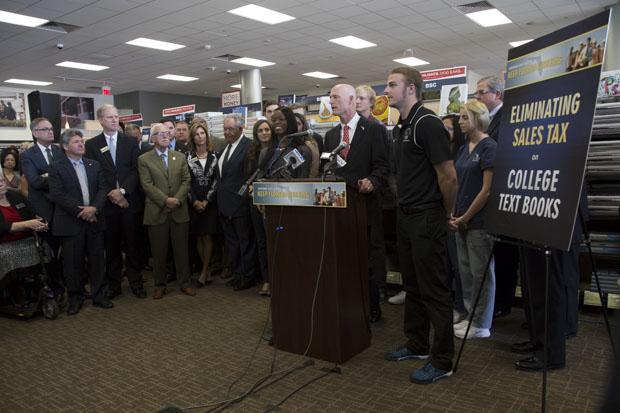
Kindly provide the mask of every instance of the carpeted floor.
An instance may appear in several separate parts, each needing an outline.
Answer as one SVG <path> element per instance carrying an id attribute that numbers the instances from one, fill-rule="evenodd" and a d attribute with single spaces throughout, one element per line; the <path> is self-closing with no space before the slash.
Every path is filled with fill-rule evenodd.
<path id="1" fill-rule="evenodd" d="M 270 373 L 275 350 L 260 339 L 268 309 L 268 299 L 258 296 L 254 289 L 235 293 L 218 280 L 192 297 L 184 296 L 169 286 L 169 293 L 161 301 L 136 299 L 124 289 L 124 295 L 114 301 L 115 309 L 105 310 L 88 305 L 76 316 L 69 317 L 64 312 L 57 320 L 0 318 L 0 412 L 155 412 L 168 407 L 188 408 L 194 406 L 206 406 L 187 411 L 205 412 L 227 397 L 227 387 L 245 371 L 255 347 L 260 343 L 252 364 L 230 393 L 229 399 L 235 397 Z M 450 378 L 429 386 L 416 385 L 409 382 L 408 373 L 423 365 L 423 361 L 389 362 L 383 360 L 384 352 L 402 343 L 402 307 L 384 304 L 384 321 L 373 326 L 372 347 L 341 366 L 342 374 L 329 374 L 311 383 L 281 404 L 280 412 L 529 412 L 540 411 L 541 374 L 514 371 L 511 363 L 519 357 L 509 352 L 510 343 L 522 340 L 527 333 L 521 327 L 523 313 L 516 308 L 510 316 L 496 321 L 491 338 L 468 342 L 459 370 Z M 548 398 L 549 412 L 595 412 L 604 395 L 611 354 L 609 341 L 599 312 L 581 315 L 579 336 L 568 341 L 567 369 L 549 372 Z M 278 351 L 275 355 L 275 372 L 291 372 L 281 379 L 227 409 L 236 412 L 261 412 L 273 407 L 302 385 L 324 374 L 321 369 L 332 365 L 318 360 L 313 366 L 290 370 L 303 364 L 302 357 Z M 268 381 L 283 375 L 275 374 Z"/>

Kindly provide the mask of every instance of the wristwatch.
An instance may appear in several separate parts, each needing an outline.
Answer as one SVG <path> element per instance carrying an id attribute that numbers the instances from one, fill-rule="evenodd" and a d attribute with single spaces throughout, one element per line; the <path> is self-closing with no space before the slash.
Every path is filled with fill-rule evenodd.
<path id="1" fill-rule="evenodd" d="M 119 188 L 120 193 L 124 196 L 126 194 L 126 190 L 123 188 Z"/>

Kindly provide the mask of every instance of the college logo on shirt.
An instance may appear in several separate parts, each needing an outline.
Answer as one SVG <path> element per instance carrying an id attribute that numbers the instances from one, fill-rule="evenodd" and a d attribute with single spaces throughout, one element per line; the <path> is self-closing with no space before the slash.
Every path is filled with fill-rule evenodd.
<path id="1" fill-rule="evenodd" d="M 472 157 L 472 162 L 479 162 L 480 160 L 480 155 L 478 153 L 474 153 L 474 155 Z"/>

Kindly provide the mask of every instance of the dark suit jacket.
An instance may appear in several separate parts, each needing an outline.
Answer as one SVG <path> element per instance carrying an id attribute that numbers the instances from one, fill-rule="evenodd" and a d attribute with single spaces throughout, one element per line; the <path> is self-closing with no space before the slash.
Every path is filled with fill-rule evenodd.
<path id="1" fill-rule="evenodd" d="M 233 154 L 230 157 L 222 174 L 220 174 L 219 165 L 216 169 L 218 178 L 217 198 L 218 208 L 221 214 L 227 217 L 234 217 L 238 216 L 249 215 L 249 205 L 246 199 L 238 195 L 238 191 L 245 182 L 244 173 L 244 162 L 247 152 L 251 146 L 251 140 L 242 135 L 239 143 Z M 223 155 L 218 155 L 218 159 Z"/>
<path id="2" fill-rule="evenodd" d="M 499 137 L 500 127 L 500 123 L 502 115 L 503 105 L 497 112 L 491 121 L 487 129 L 487 134 L 493 139 L 497 142 Z"/>
<path id="3" fill-rule="evenodd" d="M 65 157 L 50 165 L 49 179 L 50 194 L 55 203 L 53 235 L 58 236 L 70 236 L 77 235 L 82 228 L 90 227 L 101 231 L 105 229 L 104 210 L 109 189 L 104 178 L 103 170 L 98 162 L 94 160 L 83 158 L 84 166 L 87 174 L 90 204 L 97 208 L 97 222 L 91 224 L 77 217 L 81 210 L 79 207 L 83 205 L 83 198 L 77 174 L 74 167 L 69 159 Z"/>
<path id="4" fill-rule="evenodd" d="M 45 158 L 39 147 L 35 144 L 21 155 L 21 168 L 22 174 L 26 177 L 28 184 L 28 199 L 34 208 L 37 214 L 49 222 L 52 222 L 54 207 L 52 200 L 49 193 L 48 177 L 49 167 Z M 64 157 L 64 154 L 58 145 L 51 145 L 52 155 L 56 161 Z"/>
<path id="5" fill-rule="evenodd" d="M 357 188 L 357 180 L 364 178 L 368 178 L 372 183 L 375 188 L 374 192 L 386 184 L 389 171 L 387 148 L 387 131 L 381 124 L 369 121 L 363 117 L 360 117 L 348 154 L 346 161 L 347 163 L 344 167 L 336 169 L 335 174 L 343 177 L 350 186 Z M 340 144 L 341 124 L 326 132 L 324 150 L 326 152 L 330 152 Z"/>
<path id="6" fill-rule="evenodd" d="M 35 212 L 31 205 L 26 198 L 17 191 L 11 190 L 7 190 L 6 197 L 10 205 L 16 209 L 21 218 L 21 221 L 26 221 L 35 218 Z M 6 222 L 3 215 L 0 212 L 0 240 L 8 233 L 9 233 L 12 226 L 12 222 Z"/>
<path id="7" fill-rule="evenodd" d="M 138 145 L 134 139 L 120 133 L 117 134 L 116 151 L 116 165 L 113 161 L 104 134 L 102 133 L 90 139 L 86 143 L 86 152 L 84 157 L 98 161 L 104 172 L 104 177 L 107 187 L 114 189 L 117 184 L 126 191 L 125 197 L 129 203 L 129 209 L 133 212 L 141 211 L 142 207 L 142 198 L 139 191 L 140 185 L 138 176 L 137 159 L 140 153 Z M 107 200 L 106 209 L 106 214 L 118 212 L 121 208 Z"/>

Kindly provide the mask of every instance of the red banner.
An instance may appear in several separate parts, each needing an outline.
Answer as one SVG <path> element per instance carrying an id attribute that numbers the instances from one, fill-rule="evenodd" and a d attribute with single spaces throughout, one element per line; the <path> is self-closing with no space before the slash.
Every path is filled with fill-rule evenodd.
<path id="1" fill-rule="evenodd" d="M 448 78 L 457 77 L 461 77 L 466 76 L 466 66 L 462 66 L 458 67 L 448 68 L 425 71 L 420 72 L 424 81 L 426 82 L 428 81 Z"/>
<path id="2" fill-rule="evenodd" d="M 178 107 L 168 108 L 163 109 L 162 112 L 162 116 L 172 116 L 187 113 L 194 113 L 195 111 L 195 104 L 190 104 L 192 105 L 186 105 Z"/>

